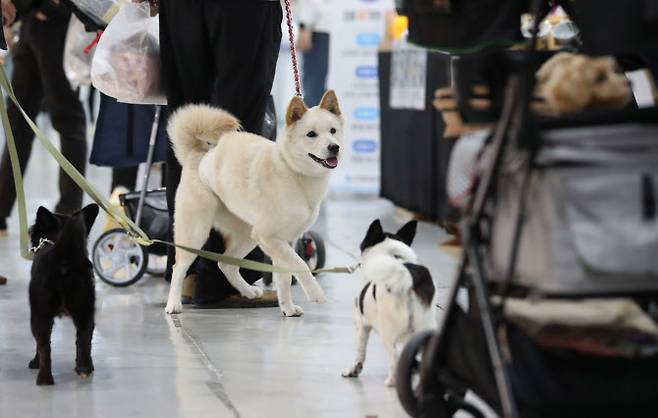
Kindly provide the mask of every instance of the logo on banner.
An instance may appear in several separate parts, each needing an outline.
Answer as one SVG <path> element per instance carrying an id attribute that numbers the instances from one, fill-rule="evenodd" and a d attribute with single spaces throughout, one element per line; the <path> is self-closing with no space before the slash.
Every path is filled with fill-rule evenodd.
<path id="1" fill-rule="evenodd" d="M 376 152 L 377 148 L 377 141 L 370 139 L 360 139 L 354 141 L 353 145 L 353 149 L 355 153 L 366 154 L 371 154 Z"/>
<path id="2" fill-rule="evenodd" d="M 377 33 L 361 33 L 357 35 L 357 45 L 366 47 L 377 46 L 381 41 L 381 36 Z"/>
<path id="3" fill-rule="evenodd" d="M 356 71 L 355 71 L 357 78 L 364 79 L 374 79 L 378 78 L 378 69 L 377 65 L 361 65 L 356 67 Z"/>
<path id="4" fill-rule="evenodd" d="M 356 119 L 364 121 L 373 121 L 379 119 L 379 109 L 374 107 L 356 107 L 354 114 Z"/>

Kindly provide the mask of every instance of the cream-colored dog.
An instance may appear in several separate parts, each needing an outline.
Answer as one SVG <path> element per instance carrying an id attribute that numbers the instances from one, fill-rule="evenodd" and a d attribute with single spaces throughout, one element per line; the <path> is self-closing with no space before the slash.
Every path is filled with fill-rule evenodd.
<path id="1" fill-rule="evenodd" d="M 557 54 L 547 61 L 539 70 L 536 75 L 537 85 L 535 94 L 545 102 L 534 106 L 537 112 L 552 115 L 562 115 L 595 108 L 620 108 L 628 104 L 632 97 L 632 91 L 628 80 L 619 68 L 615 59 L 609 56 L 599 57 L 593 57 L 563 52 Z"/>
<path id="2" fill-rule="evenodd" d="M 328 91 L 318 106 L 308 109 L 301 98 L 295 97 L 287 108 L 285 132 L 277 143 L 260 136 L 240 131 L 239 120 L 223 110 L 203 105 L 189 105 L 178 110 L 170 119 L 168 130 L 176 156 L 182 166 L 182 174 L 175 201 L 174 238 L 177 244 L 197 248 L 204 244 L 212 227 L 223 234 L 225 242 L 225 255 L 243 258 L 258 245 L 273 261 L 273 265 L 303 272 L 295 274 L 310 301 L 320 303 L 326 302 L 324 293 L 305 263 L 296 253 L 290 244 L 314 223 L 327 190 L 331 170 L 337 167 L 343 132 L 343 121 L 335 92 Z M 169 314 L 182 312 L 181 293 L 184 276 L 196 256 L 183 250 L 176 250 L 176 259 L 166 310 Z M 273 274 L 278 293 L 279 305 L 285 316 L 300 316 L 304 311 L 291 300 L 291 274 Z M 219 267 L 233 287 L 243 296 L 251 299 L 263 296 L 260 287 L 250 285 L 241 277 L 238 267 L 220 263 Z"/>

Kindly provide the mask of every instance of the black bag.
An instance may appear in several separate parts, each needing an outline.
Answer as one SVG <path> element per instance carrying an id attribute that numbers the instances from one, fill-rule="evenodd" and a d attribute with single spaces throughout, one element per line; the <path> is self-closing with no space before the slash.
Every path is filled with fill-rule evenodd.
<path id="1" fill-rule="evenodd" d="M 121 103 L 112 98 L 101 93 L 100 107 L 90 159 L 91 164 L 116 168 L 127 167 L 133 167 L 146 161 L 147 157 L 150 134 L 155 113 L 155 106 L 149 105 L 136 105 Z M 166 161 L 168 142 L 166 131 L 167 117 L 165 107 L 163 109 L 159 123 L 153 162 Z"/>
<path id="2" fill-rule="evenodd" d="M 520 30 L 520 17 L 527 9 L 527 1 L 511 0 L 404 0 L 399 6 L 399 10 L 409 17 L 409 40 L 414 43 L 428 47 L 452 49 L 463 49 L 472 48 L 484 45 L 508 45 L 523 39 Z"/>

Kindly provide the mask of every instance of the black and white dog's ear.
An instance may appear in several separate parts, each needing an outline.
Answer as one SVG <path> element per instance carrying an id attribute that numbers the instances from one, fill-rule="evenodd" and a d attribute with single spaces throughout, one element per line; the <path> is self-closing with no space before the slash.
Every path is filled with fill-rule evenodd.
<path id="1" fill-rule="evenodd" d="M 386 237 L 383 230 L 380 220 L 376 218 L 376 220 L 372 222 L 360 247 L 362 252 L 366 249 L 371 247 L 383 241 Z"/>
<path id="2" fill-rule="evenodd" d="M 417 228 L 417 220 L 412 220 L 406 224 L 396 233 L 406 245 L 411 246 L 416 234 Z"/>

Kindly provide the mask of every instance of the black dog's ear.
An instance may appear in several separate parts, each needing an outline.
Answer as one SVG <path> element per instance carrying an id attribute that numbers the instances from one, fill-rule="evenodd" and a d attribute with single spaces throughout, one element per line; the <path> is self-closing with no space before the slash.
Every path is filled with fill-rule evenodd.
<path id="1" fill-rule="evenodd" d="M 83 217 L 86 226 L 87 232 L 91 231 L 93 225 L 99 212 L 99 207 L 96 203 L 92 203 L 83 208 L 79 213 L 81 213 Z"/>
<path id="2" fill-rule="evenodd" d="M 417 220 L 412 220 L 406 224 L 396 233 L 406 245 L 411 246 L 416 234 L 417 228 Z"/>
<path id="3" fill-rule="evenodd" d="M 360 247 L 362 252 L 366 249 L 375 245 L 383 241 L 386 237 L 383 230 L 380 220 L 376 218 L 376 220 L 372 222 L 367 232 L 366 236 L 362 242 Z"/>
<path id="4" fill-rule="evenodd" d="M 36 219 L 35 224 L 38 228 L 44 232 L 49 232 L 54 230 L 58 228 L 59 222 L 55 214 L 54 214 L 44 207 L 40 206 L 37 211 Z"/>

